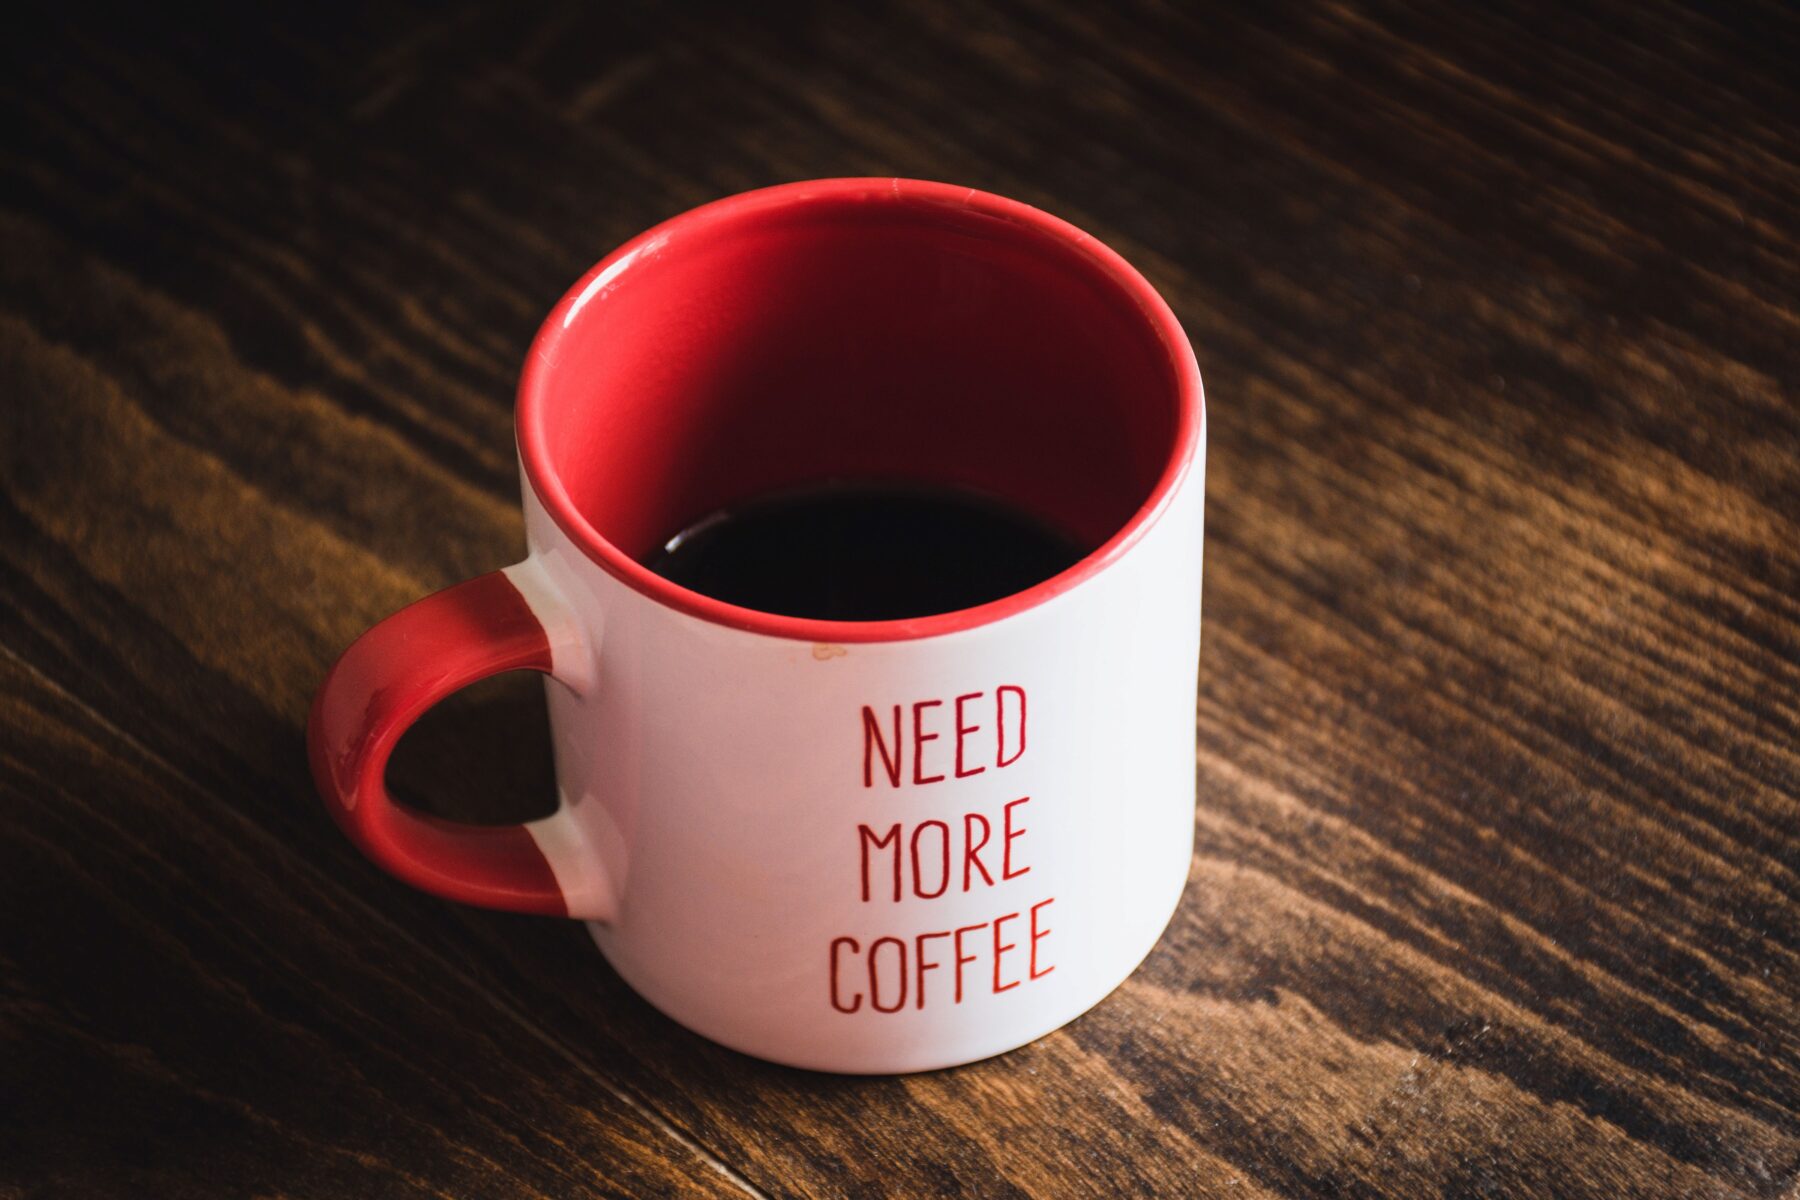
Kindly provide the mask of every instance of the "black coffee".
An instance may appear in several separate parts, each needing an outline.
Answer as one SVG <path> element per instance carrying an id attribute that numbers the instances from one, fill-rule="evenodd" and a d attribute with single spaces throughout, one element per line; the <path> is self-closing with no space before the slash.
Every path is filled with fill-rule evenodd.
<path id="1" fill-rule="evenodd" d="M 830 620 L 878 620 L 926 616 L 979 605 L 1031 587 L 1074 564 L 1085 552 L 1075 541 L 1025 513 L 986 498 L 957 491 L 902 486 L 839 484 L 770 496 L 712 515 L 674 536 L 646 565 L 664 577 L 710 597 L 768 613 Z"/>

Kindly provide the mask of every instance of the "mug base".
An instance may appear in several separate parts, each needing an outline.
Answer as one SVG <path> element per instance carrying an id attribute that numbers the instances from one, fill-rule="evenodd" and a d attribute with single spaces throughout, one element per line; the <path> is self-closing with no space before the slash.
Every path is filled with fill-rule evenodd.
<path id="1" fill-rule="evenodd" d="M 738 1031 L 720 1028 L 712 1018 L 717 1015 L 689 1010 L 689 1006 L 659 994 L 606 952 L 604 923 L 588 922 L 588 932 L 607 961 L 639 997 L 677 1024 L 733 1051 L 782 1066 L 841 1075 L 864 1076 L 912 1074 L 963 1066 L 1002 1055 L 1045 1037 L 1089 1012 L 1122 986 L 1149 956 L 1164 935 L 1186 891 L 1187 871 L 1150 936 L 1122 971 L 1110 973 L 1105 982 L 1074 1005 L 1066 1005 L 1051 1018 L 1032 1022 L 1021 1031 L 1011 1028 L 999 1035 L 955 1050 L 901 1044 L 897 1038 L 894 1047 L 871 1050 L 865 1045 L 852 1052 L 814 1054 L 773 1049 Z"/>

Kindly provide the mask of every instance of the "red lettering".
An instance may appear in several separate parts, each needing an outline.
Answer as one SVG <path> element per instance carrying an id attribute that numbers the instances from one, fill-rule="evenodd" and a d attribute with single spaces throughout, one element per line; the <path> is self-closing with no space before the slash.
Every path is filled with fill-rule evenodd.
<path id="1" fill-rule="evenodd" d="M 961 1004 L 963 996 L 963 968 L 965 964 L 975 962 L 978 956 L 971 954 L 966 956 L 963 952 L 963 938 L 965 934 L 974 932 L 987 927 L 987 922 L 961 927 L 954 931 L 953 947 L 955 959 L 955 1003 Z"/>
<path id="2" fill-rule="evenodd" d="M 1028 831 L 1022 827 L 1015 829 L 1013 823 L 1013 809 L 1028 802 L 1030 797 L 1026 796 L 1003 805 L 1003 840 L 1002 879 L 1009 880 L 1029 872 L 1030 866 L 1024 866 L 1015 871 L 1012 865 L 1012 841 Z"/>
<path id="3" fill-rule="evenodd" d="M 1016 943 L 1002 943 L 1002 927 L 1006 922 L 1017 918 L 1019 914 L 1015 912 L 996 918 L 993 922 L 993 943 L 994 947 L 993 976 L 993 992 L 998 993 L 1003 992 L 1019 985 L 1020 981 L 1016 979 L 1002 985 L 1001 980 L 1001 966 L 1004 953 L 1016 948 Z"/>
<path id="4" fill-rule="evenodd" d="M 912 705 L 914 738 L 913 769 L 913 783 L 919 785 L 942 781 L 946 777 L 942 774 L 924 776 L 922 762 L 925 742 L 938 740 L 939 735 L 935 733 L 927 734 L 923 731 L 923 715 L 925 709 L 943 705 L 941 700 L 918 701 Z"/>
<path id="5" fill-rule="evenodd" d="M 925 952 L 927 939 L 951 937 L 949 930 L 915 935 L 915 967 L 916 993 L 915 1006 L 921 1010 L 925 1004 L 925 971 L 932 969 L 937 969 L 940 965 L 936 960 L 926 961 Z"/>
<path id="6" fill-rule="evenodd" d="M 865 824 L 859 824 L 859 847 L 861 852 L 862 898 L 865 903 L 871 900 L 870 847 L 879 849 L 892 843 L 893 849 L 893 901 L 898 902 L 901 898 L 901 856 L 900 825 L 897 821 L 884 836 L 879 837 Z"/>
<path id="7" fill-rule="evenodd" d="M 996 690 L 997 767 L 1005 767 L 1018 760 L 1026 749 L 1026 694 L 1022 688 L 1014 685 L 1003 685 Z M 1018 700 L 1018 739 L 1016 751 L 1010 758 L 1006 757 L 1006 726 L 1004 697 L 1009 692 L 1014 693 Z"/>
<path id="8" fill-rule="evenodd" d="M 853 1013 L 859 1010 L 862 1004 L 862 993 L 856 993 L 854 1001 L 847 1006 L 841 1002 L 839 988 L 839 952 L 841 946 L 847 944 L 852 954 L 858 953 L 860 949 L 859 943 L 852 937 L 838 937 L 832 941 L 830 949 L 830 997 L 833 1008 L 840 1012 Z"/>
<path id="9" fill-rule="evenodd" d="M 985 771 L 985 766 L 977 766 L 969 770 L 964 770 L 964 740 L 967 734 L 979 731 L 981 727 L 977 725 L 964 725 L 963 720 L 963 709 L 966 702 L 979 698 L 985 693 L 979 691 L 957 696 L 954 703 L 956 735 L 954 774 L 959 778 L 967 777 L 979 774 Z"/>
<path id="10" fill-rule="evenodd" d="M 870 1005 L 876 1010 L 885 1013 L 898 1012 L 905 1004 L 908 989 L 907 968 L 907 950 L 904 942 L 894 937 L 883 937 L 872 943 L 868 956 L 869 994 Z M 883 1005 L 880 998 L 880 974 L 877 958 L 882 946 L 892 944 L 898 956 L 898 998 L 892 1006 Z"/>
<path id="11" fill-rule="evenodd" d="M 873 787 L 873 761 L 878 748 L 883 767 L 894 787 L 900 787 L 903 750 L 901 735 L 901 706 L 897 704 L 893 706 L 893 733 L 894 747 L 891 755 L 883 738 L 878 720 L 872 708 L 866 705 L 861 708 L 865 738 L 864 771 L 865 788 Z"/>
<path id="12" fill-rule="evenodd" d="M 963 891 L 968 892 L 972 886 L 971 868 L 978 870 L 987 885 L 992 886 L 994 881 L 991 875 L 979 858 L 979 852 L 989 841 L 991 826 L 985 816 L 978 812 L 971 812 L 964 815 L 965 845 L 963 857 Z M 975 823 L 980 823 L 980 840 L 976 842 L 973 830 Z"/>
<path id="13" fill-rule="evenodd" d="M 1046 899 L 1031 907 L 1029 917 L 1029 978 L 1034 980 L 1045 976 L 1054 971 L 1054 965 L 1045 967 L 1041 972 L 1038 968 L 1038 941 L 1052 930 L 1048 926 L 1040 929 L 1038 916 L 1039 910 L 1053 903 L 1054 897 Z"/>
<path id="14" fill-rule="evenodd" d="M 914 894 L 920 898 L 934 898 L 944 895 L 950 883 L 950 831 L 945 821 L 929 820 L 918 825 L 911 836 L 911 869 Z M 941 840 L 941 876 L 936 891 L 924 891 L 921 875 L 920 835 L 934 826 L 939 831 Z"/>
<path id="15" fill-rule="evenodd" d="M 850 1014 L 863 1010 L 866 997 L 869 1009 L 886 1014 L 900 1012 L 909 1006 L 923 1011 L 929 998 L 928 973 L 942 969 L 946 961 L 937 957 L 932 943 L 949 938 L 952 949 L 952 994 L 955 1005 L 963 1002 L 971 968 L 989 947 L 968 940 L 987 931 L 991 934 L 991 992 L 996 995 L 1050 975 L 1057 969 L 1042 944 L 1054 930 L 1046 923 L 1045 912 L 1056 900 L 1050 896 L 1031 906 L 1027 912 L 1012 911 L 987 922 L 915 934 L 908 938 L 887 935 L 872 941 L 865 956 L 857 939 L 844 935 L 831 940 L 829 952 L 829 1000 L 834 1011 Z M 849 961 L 866 957 L 867 992 L 852 990 L 843 976 Z M 1007 955 L 1019 950 L 1026 950 L 1025 975 L 1008 978 Z M 1008 939 L 1007 925 L 1022 918 L 1027 922 L 1028 936 L 1023 942 Z"/>

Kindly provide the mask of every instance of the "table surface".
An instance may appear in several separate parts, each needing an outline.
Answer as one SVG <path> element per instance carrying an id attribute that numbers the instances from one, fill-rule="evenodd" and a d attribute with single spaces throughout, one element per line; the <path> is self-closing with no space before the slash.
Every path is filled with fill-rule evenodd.
<path id="1" fill-rule="evenodd" d="M 1351 2 L 1327 7 L 1005 4 L 993 6 L 625 7 L 359 9 L 258 27 L 250 5 L 193 25 L 80 16 L 7 46 L 0 237 L 0 940 L 0 1196 L 1795 1196 L 1800 1193 L 1800 327 L 1795 13 L 1749 6 L 1708 14 L 1633 2 L 1546 10 Z M 954 180 L 1042 205 L 1118 247 L 1171 301 L 1195 342 L 1211 399 L 1205 644 L 1198 701 L 1196 854 L 1176 922 L 1137 975 L 1091 1013 L 1028 1048 L 964 1069 L 908 1078 L 846 1079 L 762 1065 L 688 1034 L 632 995 L 571 923 L 474 911 L 412 892 L 366 865 L 324 816 L 307 775 L 301 727 L 325 667 L 364 626 L 430 590 L 515 559 L 521 546 L 509 396 L 535 322 L 582 269 L 637 230 L 711 197 L 792 178 L 887 174 Z M 393 769 L 397 793 L 442 812 L 496 819 L 544 812 L 551 782 L 538 689 L 505 676 L 444 705 L 409 736 Z"/>

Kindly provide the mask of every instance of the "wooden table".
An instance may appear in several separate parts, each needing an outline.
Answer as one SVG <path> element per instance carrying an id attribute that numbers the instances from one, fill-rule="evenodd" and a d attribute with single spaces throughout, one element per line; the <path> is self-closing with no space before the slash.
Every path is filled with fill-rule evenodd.
<path id="1" fill-rule="evenodd" d="M 9 39 L 0 231 L 0 897 L 0 1197 L 1171 1196 L 1797 1197 L 1800 1181 L 1800 339 L 1795 15 L 1758 7 L 1703 14 L 1622 2 L 1588 9 L 1007 4 L 821 5 L 752 18 L 739 6 L 346 12 L 115 20 L 61 11 L 62 29 Z M 684 1032 L 627 991 L 572 923 L 471 911 L 411 891 L 370 868 L 326 820 L 305 770 L 301 725 L 324 668 L 362 627 L 431 589 L 515 559 L 521 545 L 509 394 L 534 324 L 571 279 L 630 233 L 713 196 L 792 178 L 887 173 L 967 182 L 1057 211 L 1121 249 L 1172 301 L 1197 346 L 1211 401 L 1208 567 L 1192 885 L 1163 944 L 1121 991 L 1063 1031 L 995 1061 L 916 1078 L 842 1079 L 763 1065 Z M 499 819 L 543 812 L 551 789 L 539 691 L 511 676 L 461 697 L 414 731 L 393 771 L 397 792 L 445 812 Z"/>

